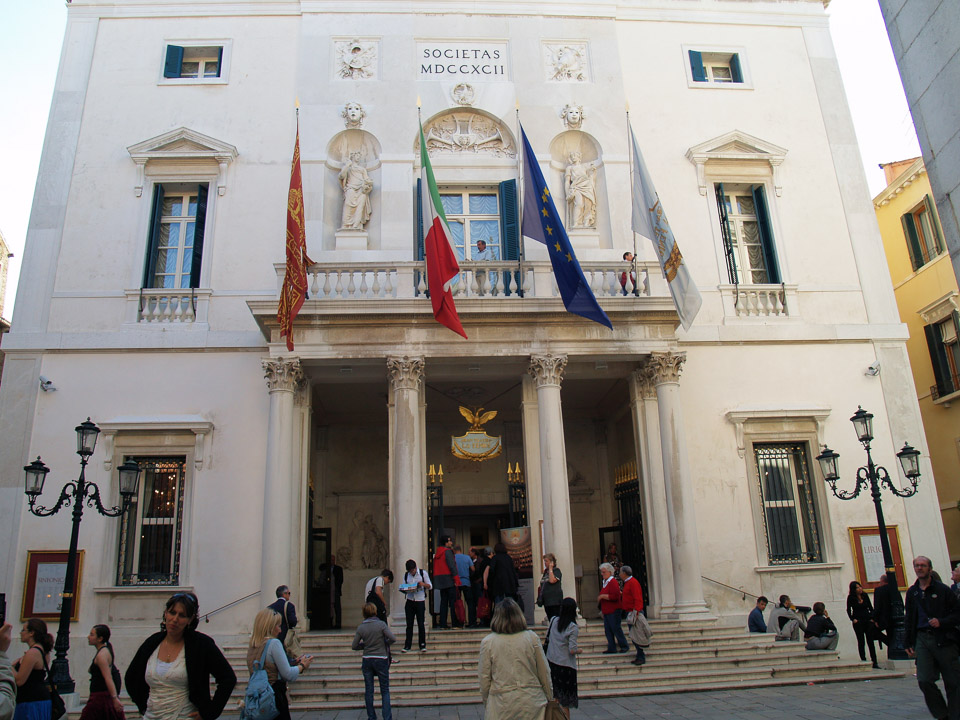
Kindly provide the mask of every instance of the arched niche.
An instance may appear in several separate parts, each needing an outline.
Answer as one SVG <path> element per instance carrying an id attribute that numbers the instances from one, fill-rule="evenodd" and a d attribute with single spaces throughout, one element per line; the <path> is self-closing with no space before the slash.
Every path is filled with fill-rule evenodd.
<path id="1" fill-rule="evenodd" d="M 336 250 L 336 232 L 341 229 L 344 197 L 340 182 L 340 173 L 352 154 L 359 153 L 359 162 L 366 170 L 373 184 L 369 197 L 371 208 L 371 215 L 363 230 L 368 234 L 366 250 L 380 249 L 382 208 L 381 203 L 382 194 L 381 145 L 373 134 L 358 128 L 351 128 L 342 131 L 333 136 L 327 146 L 323 190 L 323 224 L 324 230 L 322 244 L 323 250 Z"/>
<path id="2" fill-rule="evenodd" d="M 557 135 L 550 143 L 551 173 L 550 184 L 554 191 L 555 202 L 559 196 L 563 209 L 565 226 L 575 247 L 612 247 L 609 206 L 602 149 L 599 143 L 593 136 L 580 130 L 567 130 Z M 581 179 L 588 178 L 592 179 L 595 204 L 592 223 L 586 225 L 574 221 L 573 203 L 567 201 L 570 194 L 567 185 L 567 172 L 573 163 L 572 156 L 579 153 L 579 167 L 571 171 L 572 175 Z"/>

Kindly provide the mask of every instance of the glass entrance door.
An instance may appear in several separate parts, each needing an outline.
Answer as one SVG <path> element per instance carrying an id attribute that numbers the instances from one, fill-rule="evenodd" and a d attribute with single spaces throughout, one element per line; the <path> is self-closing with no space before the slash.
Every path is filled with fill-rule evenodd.
<path id="1" fill-rule="evenodd" d="M 308 552 L 308 613 L 310 630 L 330 630 L 334 624 L 334 590 L 335 586 L 331 571 L 331 559 L 332 533 L 331 528 L 318 528 L 311 531 L 311 535 Z"/>

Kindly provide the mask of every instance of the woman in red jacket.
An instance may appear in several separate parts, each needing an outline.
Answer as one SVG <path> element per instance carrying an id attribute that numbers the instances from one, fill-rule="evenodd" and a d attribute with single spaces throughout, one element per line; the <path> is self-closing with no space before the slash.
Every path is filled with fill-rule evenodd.
<path id="1" fill-rule="evenodd" d="M 637 579 L 632 576 L 632 570 L 631 566 L 623 565 L 620 571 L 620 577 L 623 582 L 623 588 L 621 602 L 621 611 L 625 616 L 635 610 L 639 615 L 644 609 L 642 587 Z M 637 652 L 636 658 L 631 664 L 640 665 L 645 664 L 645 653 L 640 645 L 634 642 Z"/>
<path id="2" fill-rule="evenodd" d="M 602 586 L 598 599 L 603 617 L 605 634 L 607 641 L 607 648 L 603 654 L 615 654 L 619 645 L 619 652 L 624 653 L 628 651 L 629 647 L 621 626 L 621 594 L 619 585 L 614 575 L 613 566 L 609 563 L 604 563 L 598 568 L 602 579 Z"/>

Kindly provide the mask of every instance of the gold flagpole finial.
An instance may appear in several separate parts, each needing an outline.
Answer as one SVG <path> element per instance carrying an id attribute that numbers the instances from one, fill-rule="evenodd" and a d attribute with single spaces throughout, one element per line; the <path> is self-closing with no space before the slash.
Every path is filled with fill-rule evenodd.
<path id="1" fill-rule="evenodd" d="M 421 99 L 419 95 L 417 97 L 417 105 L 418 109 L 421 108 Z"/>
<path id="2" fill-rule="evenodd" d="M 297 96 L 295 99 L 295 105 L 296 109 L 298 109 L 300 108 L 300 104 L 299 99 Z"/>
<path id="3" fill-rule="evenodd" d="M 629 101 L 626 101 L 625 104 L 625 110 L 628 115 L 629 115 L 630 110 Z"/>

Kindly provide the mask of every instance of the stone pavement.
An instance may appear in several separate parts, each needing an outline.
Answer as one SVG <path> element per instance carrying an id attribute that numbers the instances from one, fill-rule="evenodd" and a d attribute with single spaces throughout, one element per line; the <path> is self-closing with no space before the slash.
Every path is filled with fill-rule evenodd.
<path id="1" fill-rule="evenodd" d="M 732 690 L 696 693 L 681 693 L 581 701 L 579 709 L 573 711 L 572 720 L 623 720 L 629 718 L 648 720 L 849 720 L 868 716 L 872 720 L 930 720 L 911 667 L 906 666 L 907 676 L 901 679 L 777 687 L 752 690 Z M 444 707 L 396 708 L 393 713 L 394 720 L 482 720 L 482 705 L 476 704 Z M 366 712 L 361 710 L 293 713 L 293 720 L 366 720 Z"/>

